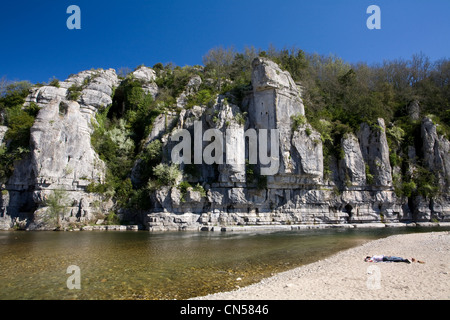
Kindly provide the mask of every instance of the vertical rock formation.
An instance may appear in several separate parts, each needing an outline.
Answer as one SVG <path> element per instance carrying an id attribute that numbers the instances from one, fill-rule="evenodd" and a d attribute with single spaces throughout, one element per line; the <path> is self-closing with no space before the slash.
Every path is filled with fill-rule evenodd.
<path id="1" fill-rule="evenodd" d="M 185 90 L 177 97 L 173 107 L 155 118 L 148 136 L 141 143 L 142 150 L 158 138 L 162 146 L 161 163 L 172 164 L 172 152 L 184 138 L 179 135 L 180 130 L 188 134 L 186 146 L 191 148 L 191 163 L 178 164 L 183 174 L 184 185 L 164 186 L 149 193 L 152 206 L 151 210 L 129 214 L 138 215 L 149 230 L 179 230 L 241 225 L 258 225 L 347 223 L 450 220 L 450 142 L 440 133 L 439 126 L 429 118 L 424 118 L 420 125 L 420 139 L 406 149 L 395 146 L 406 162 L 391 167 L 386 125 L 382 118 L 371 124 L 362 123 L 356 132 L 346 133 L 339 142 L 342 149 L 329 152 L 322 143 L 322 136 L 306 120 L 300 89 L 289 74 L 272 61 L 259 57 L 252 62 L 251 89 L 241 92 L 243 99 L 235 99 L 232 92 L 217 96 L 205 105 L 188 105 L 189 97 L 195 95 L 202 87 L 202 78 L 197 75 L 188 80 Z M 0 229 L 7 229 L 15 225 L 30 229 L 47 229 L 55 227 L 55 222 L 50 223 L 50 204 L 55 195 L 64 195 L 67 209 L 59 222 L 64 226 L 95 221 L 98 215 L 107 213 L 113 204 L 98 194 L 86 192 L 87 184 L 104 182 L 107 167 L 90 145 L 96 113 L 111 105 L 114 89 L 121 84 L 113 69 L 83 71 L 60 83 L 59 87 L 47 86 L 33 88 L 26 100 L 26 104 L 35 103 L 41 108 L 31 129 L 30 152 L 15 164 L 14 173 L 2 188 L 0 207 Z M 436 193 L 423 195 L 416 190 L 408 195 L 398 194 L 398 177 L 402 175 L 416 179 L 421 170 L 432 174 L 428 188 Z M 156 75 L 153 69 L 141 66 L 129 76 L 147 93 L 158 99 L 159 89 L 155 82 Z M 148 179 L 148 169 L 138 155 L 130 175 L 133 187 L 144 188 Z M 419 102 L 413 102 L 408 110 L 413 121 L 420 118 Z M 209 153 L 216 162 L 206 164 L 204 155 Z M 0 144 L 7 128 L 0 126 Z M 203 160 L 202 164 L 195 161 L 199 154 Z M 387 124 L 390 130 L 395 124 Z"/>
<path id="2" fill-rule="evenodd" d="M 358 138 L 353 134 L 351 133 L 342 138 L 341 144 L 343 149 L 344 155 L 340 162 L 340 174 L 341 180 L 348 184 L 352 186 L 364 186 L 366 183 L 365 161 L 362 155 L 361 149 Z"/>
<path id="3" fill-rule="evenodd" d="M 435 185 L 431 185 L 432 189 L 438 187 L 439 191 L 434 193 L 432 198 L 427 198 L 420 195 L 413 200 L 414 217 L 417 221 L 444 220 L 449 220 L 450 213 L 450 142 L 444 136 L 437 133 L 437 126 L 430 118 L 426 117 L 421 122 L 422 151 L 423 157 L 423 164 L 434 176 Z M 424 181 L 424 183 L 429 183 L 433 184 L 433 181 Z"/>
<path id="4" fill-rule="evenodd" d="M 203 124 L 203 129 L 216 128 L 225 133 L 227 128 L 253 129 L 257 132 L 276 129 L 279 135 L 279 143 L 276 150 L 271 150 L 270 137 L 267 141 L 267 152 L 280 157 L 279 169 L 272 175 L 262 176 L 260 158 L 254 167 L 246 167 L 245 173 L 236 166 L 224 164 L 216 167 L 203 164 L 200 176 L 196 181 L 205 185 L 206 198 L 189 197 L 189 201 L 179 201 L 181 196 L 175 188 L 157 191 L 154 212 L 147 217 L 149 230 L 192 227 L 191 222 L 195 226 L 213 227 L 218 225 L 307 223 L 350 223 L 406 221 L 414 218 L 405 198 L 397 197 L 394 188 L 384 119 L 378 119 L 375 124 L 362 123 L 357 134 L 349 133 L 341 139 L 342 159 L 330 163 L 331 176 L 324 180 L 323 147 L 320 134 L 304 119 L 304 108 L 299 90 L 289 74 L 281 69 L 273 62 L 264 58 L 257 58 L 253 61 L 252 90 L 244 100 L 248 105 L 248 120 L 239 124 L 236 120 L 242 107 L 226 103 L 220 98 L 211 110 L 201 107 L 181 113 L 178 128 L 193 128 L 192 116 Z M 424 144 L 433 148 L 427 161 L 435 168 L 445 165 L 446 158 L 441 154 L 446 153 L 448 140 L 437 142 L 436 138 L 427 138 L 428 142 Z M 245 154 L 247 161 L 252 147 L 242 134 L 230 137 L 236 147 L 226 147 L 226 153 L 232 153 L 232 158 L 242 152 L 241 141 L 245 140 Z M 448 215 L 445 202 L 436 200 L 432 203 L 442 211 L 441 217 Z M 184 217 L 182 225 L 175 222 L 180 214 Z M 170 136 L 164 139 L 170 145 Z M 224 160 L 230 156 L 225 153 Z M 438 144 L 441 151 L 436 151 Z"/>
<path id="5" fill-rule="evenodd" d="M 366 163 L 368 164 L 370 173 L 374 176 L 373 185 L 380 187 L 388 187 L 392 186 L 391 166 L 389 160 L 389 149 L 386 137 L 384 120 L 380 118 L 374 127 L 370 128 L 368 124 L 366 123 L 361 124 L 361 128 L 358 135 L 361 147 L 361 152 Z"/>
<path id="6" fill-rule="evenodd" d="M 16 165 L 13 173 L 5 187 L 9 195 L 8 201 L 2 201 L 2 211 L 11 218 L 10 228 L 14 222 L 25 221 L 24 226 L 29 229 L 54 229 L 57 218 L 49 216 L 48 210 L 49 200 L 58 191 L 62 196 L 60 202 L 67 207 L 59 222 L 63 227 L 72 223 L 87 222 L 95 218 L 96 214 L 103 213 L 109 205 L 101 196 L 84 192 L 88 183 L 104 181 L 105 166 L 91 146 L 92 121 L 96 121 L 94 113 L 112 103 L 111 95 L 114 87 L 119 83 L 114 70 L 106 70 L 84 71 L 60 83 L 60 87 L 45 86 L 34 88 L 26 100 L 26 104 L 35 103 L 41 108 L 31 129 L 30 146 L 31 152 Z M 76 101 L 71 100 L 70 91 L 75 88 L 79 94 L 73 97 Z"/>
<path id="7" fill-rule="evenodd" d="M 249 107 L 249 114 L 251 126 L 258 130 L 263 129 L 269 130 L 273 129 L 277 129 L 279 134 L 279 152 L 273 154 L 281 159 L 278 174 L 291 173 L 294 165 L 290 155 L 292 151 L 291 136 L 292 116 L 304 116 L 304 107 L 301 99 L 299 90 L 289 73 L 280 69 L 278 65 L 266 58 L 256 58 L 253 62 L 252 83 L 253 93 Z M 268 149 L 269 153 L 272 150 Z"/>

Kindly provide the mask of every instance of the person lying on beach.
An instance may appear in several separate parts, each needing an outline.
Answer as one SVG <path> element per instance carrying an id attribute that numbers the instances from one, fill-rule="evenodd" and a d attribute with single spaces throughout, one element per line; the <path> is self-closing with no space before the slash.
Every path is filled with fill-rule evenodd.
<path id="1" fill-rule="evenodd" d="M 373 256 L 367 256 L 364 261 L 369 262 L 399 262 L 412 263 L 407 259 L 405 259 L 400 257 L 392 256 L 379 255 L 375 255 Z"/>

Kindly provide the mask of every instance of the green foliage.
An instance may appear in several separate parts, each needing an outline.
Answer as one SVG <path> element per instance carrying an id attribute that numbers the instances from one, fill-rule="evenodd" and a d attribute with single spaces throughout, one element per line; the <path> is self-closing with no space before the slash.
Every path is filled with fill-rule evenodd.
<path id="1" fill-rule="evenodd" d="M 180 182 L 177 187 L 181 191 L 182 195 L 186 194 L 186 193 L 190 187 L 191 188 L 192 188 L 191 184 L 187 181 L 184 180 Z"/>
<path id="2" fill-rule="evenodd" d="M 115 198 L 117 202 L 118 207 L 125 207 L 130 199 L 131 195 L 133 191 L 133 187 L 130 178 L 126 178 L 126 179 L 118 181 L 115 181 Z"/>
<path id="3" fill-rule="evenodd" d="M 111 212 L 106 215 L 104 220 L 104 224 L 109 225 L 120 225 L 121 223 L 119 216 L 114 212 Z"/>
<path id="4" fill-rule="evenodd" d="M 164 163 L 160 163 L 155 167 L 153 169 L 154 174 L 160 186 L 176 186 L 178 182 L 181 178 L 182 174 L 177 165 L 173 164 L 172 165 L 168 165 Z"/>
<path id="5" fill-rule="evenodd" d="M 116 88 L 113 99 L 113 103 L 109 109 L 108 118 L 114 118 L 125 119 L 126 127 L 132 132 L 131 137 L 134 140 L 135 146 L 139 146 L 142 139 L 146 137 L 150 132 L 150 126 L 153 121 L 162 111 L 154 100 L 151 94 L 145 93 L 142 87 L 143 83 L 140 81 L 130 77 L 121 82 L 120 86 Z"/>
<path id="6" fill-rule="evenodd" d="M 55 223 L 58 229 L 62 228 L 61 227 L 61 216 L 64 217 L 64 215 L 67 211 L 69 205 L 68 201 L 67 192 L 61 189 L 54 189 L 47 199 L 46 203 L 48 207 L 47 211 L 49 219 Z"/>
<path id="7" fill-rule="evenodd" d="M 193 187 L 192 186 L 188 181 L 183 180 L 183 181 L 180 182 L 177 187 L 179 189 L 181 193 L 181 197 L 182 201 L 185 201 L 185 197 L 188 190 L 190 190 L 195 191 L 200 193 L 201 197 L 206 197 L 206 192 L 202 186 L 198 183 Z"/>
<path id="8" fill-rule="evenodd" d="M 111 189 L 107 188 L 109 187 L 107 184 L 91 182 L 88 186 L 87 184 L 85 191 L 89 193 L 95 193 L 104 194 Z"/>
<path id="9" fill-rule="evenodd" d="M 146 182 L 150 179 L 155 179 L 153 168 L 161 162 L 162 158 L 162 143 L 158 138 L 149 143 L 138 156 L 138 159 L 140 159 L 140 163 L 138 167 L 139 169 L 139 176 L 141 181 Z M 138 187 L 142 187 L 140 184 Z"/>
<path id="10" fill-rule="evenodd" d="M 83 88 L 83 86 L 74 84 L 72 86 L 68 88 L 67 93 L 67 99 L 71 100 L 76 101 L 80 98 Z"/>
<path id="11" fill-rule="evenodd" d="M 401 194 L 406 197 L 410 197 L 414 194 L 413 193 L 417 188 L 417 187 L 414 181 L 410 181 L 408 182 L 403 182 L 401 188 Z"/>
<path id="12" fill-rule="evenodd" d="M 219 92 L 222 91 L 222 87 L 224 80 L 230 77 L 231 67 L 235 58 L 236 53 L 234 48 L 224 48 L 221 46 L 210 49 L 207 53 L 203 58 L 203 62 L 205 66 L 205 71 L 209 77 L 216 81 L 216 88 Z"/>
<path id="13" fill-rule="evenodd" d="M 53 78 L 49 83 L 49 84 L 47 85 L 52 86 L 59 88 L 60 87 L 59 80 L 55 78 Z"/>
<path id="14" fill-rule="evenodd" d="M 132 133 L 127 127 L 124 119 L 111 121 L 107 116 L 109 108 L 106 109 L 96 114 L 96 121 L 93 122 L 94 131 L 91 136 L 91 142 L 93 147 L 107 166 L 107 170 L 104 183 L 99 184 L 94 182 L 87 186 L 86 191 L 91 192 L 100 193 L 114 198 L 118 207 L 125 207 L 133 193 L 131 181 L 128 176 L 134 163 L 134 142 L 130 137 Z"/>
<path id="15" fill-rule="evenodd" d="M 134 141 L 130 138 L 132 134 L 131 130 L 126 127 L 126 123 L 124 119 L 119 119 L 116 125 L 111 128 L 110 130 L 106 131 L 105 136 L 106 141 L 110 141 L 110 142 L 114 147 L 115 157 L 125 157 L 133 153 L 135 147 L 134 145 Z"/>
<path id="16" fill-rule="evenodd" d="M 202 197 L 206 197 L 206 190 L 198 183 L 193 187 L 193 191 L 199 192 Z"/>
<path id="17" fill-rule="evenodd" d="M 125 129 L 123 120 L 121 121 L 111 122 L 108 120 L 103 119 L 98 122 L 98 126 L 94 124 L 94 131 L 91 137 L 91 142 L 101 159 L 107 163 L 108 168 L 111 172 L 113 176 L 123 179 L 125 179 L 133 164 L 134 144 L 130 137 L 131 132 L 126 127 Z M 101 114 L 98 119 L 102 118 Z"/>
<path id="18" fill-rule="evenodd" d="M 246 112 L 242 112 L 244 113 L 238 113 L 235 115 L 235 119 L 238 124 L 242 126 L 244 126 L 246 122 L 246 117 L 248 113 Z"/>
<path id="19" fill-rule="evenodd" d="M 427 169 L 421 166 L 417 166 L 415 171 L 413 175 L 413 180 L 416 186 L 416 193 L 426 198 L 433 198 L 437 195 L 439 191 L 439 186 L 435 174 Z"/>
<path id="20" fill-rule="evenodd" d="M 33 124 L 39 108 L 35 103 L 30 103 L 28 107 L 23 107 L 24 102 L 31 86 L 28 82 L 22 81 L 9 84 L 6 88 L 4 95 L 0 99 L 0 112 L 4 113 L 4 123 L 8 128 L 5 134 L 4 139 L 8 144 L 0 146 L 0 182 L 4 183 L 11 175 L 14 169 L 14 162 L 23 158 L 23 156 L 29 152 L 30 134 L 30 130 Z"/>
<path id="21" fill-rule="evenodd" d="M 155 164 L 160 162 L 162 157 L 162 144 L 161 140 L 157 139 L 156 139 L 149 143 L 148 145 L 144 150 L 143 157 L 140 158 L 147 161 L 146 162 L 151 164 Z"/>
<path id="22" fill-rule="evenodd" d="M 431 199 L 435 197 L 439 194 L 440 190 L 436 177 L 435 173 L 434 173 L 420 165 L 415 165 L 413 174 L 410 176 L 405 174 L 401 175 L 397 174 L 393 175 L 393 183 L 395 192 L 397 196 L 411 198 L 419 195 L 426 198 Z"/>
<path id="23" fill-rule="evenodd" d="M 300 114 L 296 115 L 291 116 L 292 125 L 292 129 L 295 130 L 296 130 L 300 127 L 305 125 L 307 122 L 307 120 L 305 116 Z"/>
<path id="24" fill-rule="evenodd" d="M 365 170 L 366 180 L 367 184 L 372 185 L 374 182 L 374 177 L 372 173 L 370 172 L 370 168 L 368 164 L 366 162 L 365 166 Z"/>
<path id="25" fill-rule="evenodd" d="M 34 122 L 34 117 L 27 112 L 28 111 L 23 109 L 19 106 L 16 106 L 7 110 L 6 123 L 7 121 L 8 130 L 5 135 L 5 140 L 11 140 L 12 148 L 23 147 L 28 148 L 30 136 L 30 129 Z"/>
<path id="26" fill-rule="evenodd" d="M 246 175 L 246 179 L 247 183 L 254 184 L 252 183 L 256 184 L 257 189 L 263 189 L 267 188 L 267 176 L 260 175 L 257 171 L 256 165 L 254 164 L 250 164 L 247 159 L 246 162 L 245 167 Z"/>
<path id="27" fill-rule="evenodd" d="M 397 126 L 391 126 L 393 127 L 389 127 L 386 129 L 387 137 L 391 139 L 396 146 L 400 146 L 403 141 L 405 134 L 405 132 L 401 127 Z"/>
<path id="28" fill-rule="evenodd" d="M 201 178 L 201 172 L 199 168 L 200 165 L 195 164 L 191 163 L 192 164 L 184 164 L 184 166 L 183 170 L 185 174 L 194 178 Z"/>
<path id="29" fill-rule="evenodd" d="M 438 135 L 442 135 L 443 136 L 447 139 L 450 139 L 450 119 L 447 119 L 447 121 L 444 121 L 437 116 L 432 114 L 429 114 L 428 116 L 433 122 L 436 126 L 436 131 Z M 448 111 L 447 114 L 450 110 L 446 110 Z M 443 116 L 446 117 L 446 115 Z"/>
<path id="30" fill-rule="evenodd" d="M 212 91 L 209 89 L 203 89 L 188 97 L 186 106 L 187 108 L 191 108 L 196 105 L 200 106 L 204 105 L 208 105 L 214 98 Z"/>
<path id="31" fill-rule="evenodd" d="M 138 189 L 135 189 L 131 192 L 129 200 L 126 206 L 128 208 L 136 210 L 147 210 L 151 208 L 152 204 L 150 198 L 150 191 L 147 187 L 142 187 Z"/>
<path id="32" fill-rule="evenodd" d="M 26 81 L 17 81 L 19 82 L 14 82 L 7 85 L 5 90 L 0 98 L 0 111 L 18 106 L 22 106 L 24 104 L 26 96 L 27 96 L 32 86 L 30 82 Z"/>
<path id="33" fill-rule="evenodd" d="M 161 69 L 160 67 L 154 71 L 157 71 L 157 76 L 156 83 L 159 89 L 166 92 L 166 100 L 167 96 L 171 96 L 175 103 L 175 98 L 179 96 L 185 89 L 190 79 L 195 75 L 201 75 L 198 68 L 189 66 L 182 67 L 175 67 L 169 63 Z"/>
<path id="34" fill-rule="evenodd" d="M 269 50 L 269 54 L 264 54 L 280 65 L 280 68 L 289 72 L 295 81 L 300 81 L 304 79 L 305 73 L 309 63 L 306 57 L 306 53 L 304 51 L 297 48 L 277 50 L 272 46 Z"/>
<path id="35" fill-rule="evenodd" d="M 389 158 L 391 166 L 400 166 L 403 160 L 400 155 L 399 151 L 403 143 L 405 135 L 405 131 L 399 126 L 394 125 L 386 127 L 386 135 L 389 148 Z"/>

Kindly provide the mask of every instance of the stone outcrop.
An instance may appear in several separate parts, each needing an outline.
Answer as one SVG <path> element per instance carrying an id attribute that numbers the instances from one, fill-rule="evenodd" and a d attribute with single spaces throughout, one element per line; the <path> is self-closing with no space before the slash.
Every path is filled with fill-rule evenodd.
<path id="1" fill-rule="evenodd" d="M 111 94 L 119 82 L 114 70 L 106 70 L 84 71 L 70 77 L 65 81 L 59 83 L 59 87 L 47 86 L 33 88 L 25 103 L 35 103 L 41 108 L 31 129 L 30 146 L 31 152 L 16 165 L 13 174 L 8 181 L 3 192 L 9 194 L 1 203 L 2 215 L 10 219 L 2 228 L 17 227 L 31 229 L 55 229 L 55 217 L 48 216 L 48 199 L 56 192 L 60 191 L 64 196 L 60 200 L 67 208 L 60 218 L 60 228 L 77 223 L 87 223 L 95 218 L 97 214 L 106 214 L 113 204 L 99 195 L 86 193 L 86 186 L 92 182 L 103 182 L 105 174 L 105 165 L 93 149 L 91 145 L 92 121 L 96 121 L 94 113 L 112 103 Z M 68 91 L 76 85 L 80 93 L 76 102 L 68 99 Z"/>
<path id="2" fill-rule="evenodd" d="M 432 199 L 428 199 L 422 196 L 416 197 L 413 201 L 414 218 L 418 221 L 443 220 L 447 220 L 450 213 L 450 142 L 444 136 L 437 133 L 437 126 L 430 118 L 426 117 L 421 121 L 422 152 L 424 165 L 429 171 L 434 173 L 437 185 L 432 186 L 442 189 Z"/>
<path id="3" fill-rule="evenodd" d="M 364 186 L 366 183 L 365 161 L 362 155 L 361 149 L 358 138 L 353 134 L 348 134 L 347 136 L 343 137 L 341 143 L 343 150 L 344 156 L 341 160 L 339 164 L 341 181 L 348 183 L 352 186 Z"/>
<path id="4" fill-rule="evenodd" d="M 438 184 L 444 186 L 447 191 L 450 191 L 450 142 L 443 136 L 439 136 L 437 133 L 437 127 L 430 118 L 427 117 L 422 120 L 421 132 L 423 144 L 423 157 L 425 165 L 432 171 L 436 173 Z"/>
<path id="5" fill-rule="evenodd" d="M 224 159 L 231 158 L 227 153 L 234 156 L 244 152 L 247 160 L 251 149 L 240 131 L 251 129 L 258 131 L 276 129 L 279 134 L 279 144 L 272 154 L 280 157 L 279 169 L 271 175 L 258 177 L 260 184 L 249 181 L 248 167 L 233 165 L 217 165 L 215 176 L 209 169 L 213 166 L 202 166 L 200 177 L 194 180 L 203 184 L 207 197 L 189 197 L 189 201 L 181 199 L 176 187 L 158 190 L 153 200 L 155 205 L 153 213 L 147 215 L 147 227 L 151 230 L 214 228 L 222 226 L 247 225 L 317 224 L 326 223 L 336 224 L 411 221 L 429 221 L 434 216 L 443 221 L 450 219 L 448 196 L 436 198 L 432 201 L 418 197 L 409 200 L 420 202 L 414 208 L 406 198 L 397 196 L 394 189 L 385 124 L 382 118 L 373 124 L 362 123 L 359 132 L 346 134 L 341 140 L 342 158 L 338 160 L 332 157 L 329 165 L 330 177 L 324 177 L 323 147 L 320 134 L 305 121 L 294 129 L 292 117 L 304 116 L 304 108 L 299 89 L 287 72 L 283 71 L 272 61 L 258 57 L 253 63 L 252 90 L 243 100 L 248 109 L 248 117 L 240 123 L 235 122 L 243 107 L 223 102 L 223 97 L 219 97 L 214 107 L 208 111 L 200 107 L 182 114 L 177 128 L 187 128 L 193 131 L 192 116 L 203 124 L 203 129 L 215 128 L 226 134 L 226 128 L 235 129 L 228 139 L 234 140 L 234 147 L 226 148 Z M 422 122 L 424 152 L 428 153 L 426 161 L 430 170 L 438 173 L 440 185 L 448 181 L 448 140 L 435 134 L 434 123 Z M 415 214 L 414 210 L 423 209 L 425 204 L 429 214 Z M 251 169 L 260 174 L 262 165 L 258 163 Z M 270 153 L 271 146 L 269 141 L 266 150 Z M 171 137 L 167 136 L 163 141 L 169 142 Z M 211 123 L 211 113 L 216 121 Z"/>
<path id="6" fill-rule="evenodd" d="M 193 230 L 252 225 L 268 226 L 297 224 L 302 225 L 334 224 L 345 225 L 363 223 L 450 220 L 450 142 L 443 136 L 438 134 L 439 128 L 429 117 L 421 121 L 421 142 L 407 148 L 408 174 L 413 176 L 420 164 L 435 175 L 440 192 L 431 198 L 415 194 L 408 197 L 396 195 L 394 178 L 403 169 L 390 163 L 390 151 L 385 130 L 392 125 L 379 118 L 374 124 L 362 123 L 357 132 L 344 134 L 340 141 L 341 152 L 337 155 L 325 149 L 320 133 L 307 122 L 300 89 L 288 72 L 281 70 L 277 64 L 265 58 L 255 58 L 253 65 L 251 88 L 239 99 L 233 99 L 232 93 L 217 96 L 206 105 L 187 106 L 188 97 L 197 93 L 202 84 L 201 76 L 192 77 L 183 92 L 177 97 L 172 110 L 167 110 L 154 119 L 149 135 L 140 143 L 143 149 L 158 138 L 162 145 L 162 163 L 172 163 L 172 152 L 180 140 L 175 138 L 182 129 L 190 134 L 192 146 L 199 144 L 201 151 L 210 152 L 221 163 L 180 163 L 179 168 L 183 173 L 183 179 L 192 185 L 163 186 L 149 193 L 152 209 L 139 212 L 121 210 L 121 216 L 131 216 L 130 221 L 141 223 L 148 230 Z M 100 183 L 105 179 L 106 166 L 93 149 L 90 142 L 96 113 L 111 104 L 114 88 L 121 84 L 113 69 L 83 71 L 60 83 L 58 87 L 46 86 L 33 88 L 26 100 L 26 104 L 35 103 L 41 107 L 31 131 L 31 152 L 15 165 L 15 169 L 7 184 L 2 187 L 0 229 L 16 226 L 29 229 L 55 229 L 55 221 L 51 221 L 50 200 L 57 192 L 62 192 L 68 203 L 59 223 L 64 226 L 101 221 L 114 204 L 98 194 L 85 192 L 91 182 Z M 132 73 L 132 77 L 140 82 L 145 92 L 157 99 L 159 91 L 154 70 L 141 66 Z M 129 177 L 135 187 L 141 187 L 147 183 L 140 174 L 143 163 L 138 156 Z M 417 120 L 420 114 L 419 102 L 414 102 L 409 106 L 411 119 Z M 0 127 L 0 143 L 5 133 L 5 127 Z M 196 157 L 192 151 L 191 161 Z"/>
<path id="7" fill-rule="evenodd" d="M 252 83 L 253 93 L 249 105 L 249 115 L 252 126 L 256 129 L 277 129 L 279 133 L 279 141 L 280 148 L 279 152 L 280 162 L 280 167 L 279 174 L 290 173 L 297 162 L 294 162 L 290 155 L 292 152 L 291 131 L 292 121 L 292 116 L 304 116 L 304 108 L 299 89 L 288 72 L 281 70 L 278 65 L 268 59 L 262 58 L 258 58 L 253 61 Z"/>
<path id="8" fill-rule="evenodd" d="M 176 187 L 158 190 L 153 198 L 155 210 L 146 218 L 147 227 L 151 230 L 182 229 L 234 225 L 275 225 L 279 224 L 356 223 L 408 221 L 413 218 L 405 199 L 397 197 L 394 191 L 385 124 L 382 118 L 374 125 L 362 124 L 357 134 L 347 134 L 342 139 L 343 157 L 339 161 L 335 159 L 330 163 L 331 177 L 324 178 L 323 147 L 320 134 L 305 121 L 294 129 L 292 116 L 304 116 L 304 108 L 298 87 L 287 72 L 283 71 L 273 62 L 263 58 L 258 58 L 253 62 L 252 85 L 253 89 L 244 100 L 248 108 L 248 116 L 240 124 L 236 120 L 242 113 L 239 107 L 226 102 L 219 96 L 213 108 L 209 110 L 199 107 L 181 113 L 177 127 L 193 131 L 193 119 L 201 122 L 204 130 L 211 128 L 219 129 L 226 136 L 226 128 L 234 129 L 226 139 L 234 140 L 233 147 L 226 146 L 224 160 L 244 152 L 248 160 L 250 148 L 243 135 L 244 130 L 253 129 L 257 131 L 276 129 L 279 134 L 278 150 L 270 150 L 271 146 L 268 141 L 267 151 L 280 159 L 278 170 L 271 175 L 258 177 L 259 184 L 249 180 L 248 167 L 235 165 L 202 166 L 199 177 L 195 181 L 203 184 L 206 192 L 206 197 L 181 200 Z M 166 143 L 168 155 L 173 146 L 168 135 L 163 139 Z M 251 169 L 260 174 L 263 166 L 259 163 Z"/>
<path id="9" fill-rule="evenodd" d="M 151 94 L 154 99 L 157 96 L 158 92 L 158 87 L 156 83 L 155 84 L 156 75 L 155 71 L 148 67 L 142 66 L 138 68 L 132 73 L 133 78 L 138 80 L 141 81 L 142 87 L 145 93 L 147 94 Z"/>
<path id="10" fill-rule="evenodd" d="M 8 128 L 5 126 L 0 126 L 0 146 L 3 142 L 3 140 L 6 132 Z"/>
<path id="11" fill-rule="evenodd" d="M 377 186 L 389 187 L 392 186 L 391 166 L 389 160 L 389 148 L 385 132 L 386 128 L 383 119 L 378 119 L 377 125 L 371 128 L 365 123 L 361 124 L 361 128 L 358 135 L 361 146 L 361 150 L 364 160 L 369 166 L 371 174 L 373 174 L 374 178 L 373 184 Z"/>

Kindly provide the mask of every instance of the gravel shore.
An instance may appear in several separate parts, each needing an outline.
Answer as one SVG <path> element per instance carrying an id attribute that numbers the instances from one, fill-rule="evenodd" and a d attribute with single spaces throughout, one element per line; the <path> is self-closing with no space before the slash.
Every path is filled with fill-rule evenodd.
<path id="1" fill-rule="evenodd" d="M 342 299 L 375 300 L 445 300 L 450 299 L 450 232 L 443 232 L 420 233 L 401 235 L 396 235 L 366 243 L 361 246 L 340 252 L 326 259 L 281 273 L 277 274 L 258 283 L 229 292 L 218 293 L 202 297 L 194 298 L 201 300 L 307 300 L 338 300 Z M 381 262 L 377 263 L 363 262 L 366 256 L 380 254 L 398 256 L 416 261 L 409 264 L 401 262 L 397 263 Z"/>

